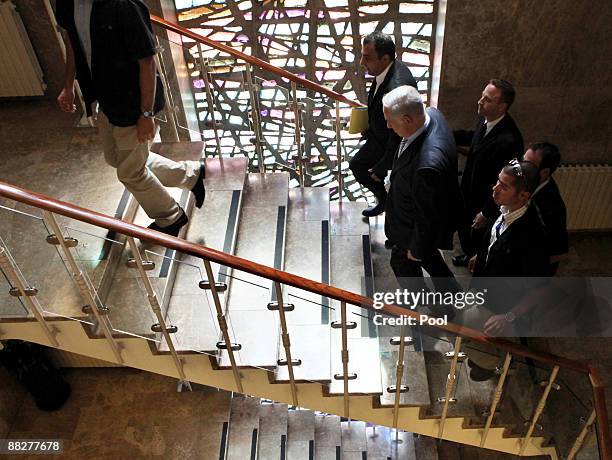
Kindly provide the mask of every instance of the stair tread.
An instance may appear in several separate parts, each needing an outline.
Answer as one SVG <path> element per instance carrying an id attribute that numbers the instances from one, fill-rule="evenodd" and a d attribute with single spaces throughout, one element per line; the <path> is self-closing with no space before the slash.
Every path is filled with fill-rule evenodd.
<path id="1" fill-rule="evenodd" d="M 227 460 L 243 460 L 247 458 L 251 458 L 253 439 L 253 431 L 258 429 L 259 425 L 259 415 L 258 410 L 260 403 L 259 398 L 246 397 L 234 395 L 231 402 L 229 433 L 227 445 Z"/>
<path id="2" fill-rule="evenodd" d="M 368 206 L 365 202 L 334 202 L 330 203 L 331 235 L 345 235 L 343 236 L 369 234 L 369 225 L 367 219 L 364 219 L 360 212 Z"/>
<path id="3" fill-rule="evenodd" d="M 315 418 L 315 442 L 317 450 L 318 451 L 320 447 L 325 447 L 334 448 L 341 445 L 341 438 L 342 434 L 341 423 L 341 419 L 338 415 L 317 415 Z"/>
<path id="4" fill-rule="evenodd" d="M 286 440 L 287 430 L 287 405 L 275 403 L 271 404 L 265 404 L 259 405 L 259 422 L 258 443 L 257 448 L 258 458 L 262 460 L 271 459 L 277 459 L 281 458 L 281 450 L 282 442 Z"/>
<path id="5" fill-rule="evenodd" d="M 341 422 L 341 431 L 342 447 L 343 459 L 349 452 L 364 452 L 367 450 L 366 437 L 366 423 L 359 421 Z"/>
<path id="6" fill-rule="evenodd" d="M 309 410 L 290 410 L 288 414 L 287 454 L 287 458 L 299 460 L 309 460 L 311 450 L 314 456 L 315 423 L 315 416 L 313 411 Z"/>
<path id="7" fill-rule="evenodd" d="M 392 444 L 391 441 L 392 429 L 388 427 L 371 425 L 366 427 L 366 436 L 367 458 L 385 458 L 391 456 L 391 448 Z"/>
<path id="8" fill-rule="evenodd" d="M 321 358 L 330 356 L 330 327 L 327 325 L 293 325 L 288 327 L 291 343 L 292 360 L 301 359 L 301 365 L 293 367 L 295 381 L 305 381 L 328 382 L 331 380 L 331 371 L 330 360 Z M 289 382 L 289 373 L 288 366 L 277 366 L 274 379 L 278 382 Z M 279 359 L 286 359 L 286 354 L 281 342 L 279 340 Z"/>
<path id="9" fill-rule="evenodd" d="M 425 406 L 429 405 L 430 401 L 429 389 L 427 379 L 427 373 L 423 353 L 412 351 L 406 349 L 404 355 L 404 369 L 402 377 L 402 384 L 408 386 L 408 392 L 400 394 L 400 405 L 421 406 Z M 395 394 L 387 392 L 387 388 L 391 385 L 396 385 L 397 360 L 399 353 L 398 351 L 387 351 L 381 353 L 381 362 L 383 389 L 383 394 L 380 398 L 381 406 L 394 406 L 395 400 Z"/>
<path id="10" fill-rule="evenodd" d="M 398 431 L 394 430 L 391 436 L 391 460 L 414 460 L 416 459 L 421 460 L 421 458 L 416 456 L 414 435 L 409 432 Z"/>
<path id="11" fill-rule="evenodd" d="M 348 368 L 349 374 L 353 373 L 357 373 L 357 378 L 348 382 L 349 393 L 354 394 L 381 395 L 383 391 L 379 359 L 378 342 L 377 338 L 364 338 L 348 338 L 349 361 Z M 332 340 L 332 376 L 338 374 L 343 375 L 343 367 L 341 359 L 341 342 L 338 340 Z M 344 394 L 344 385 L 343 380 L 332 379 L 329 389 L 329 393 L 333 395 Z M 335 329 L 332 334 L 340 335 L 340 329 Z"/>
<path id="12" fill-rule="evenodd" d="M 324 187 L 308 187 L 304 188 L 293 188 L 289 190 L 289 202 L 290 204 L 288 216 L 288 221 L 314 221 L 329 220 L 330 216 L 330 209 L 329 205 L 330 201 L 329 193 L 329 189 Z"/>

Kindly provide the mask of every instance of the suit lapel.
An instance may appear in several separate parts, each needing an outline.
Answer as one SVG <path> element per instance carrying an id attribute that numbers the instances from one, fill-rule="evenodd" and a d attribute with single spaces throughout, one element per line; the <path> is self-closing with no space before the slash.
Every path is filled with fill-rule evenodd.
<path id="1" fill-rule="evenodd" d="M 503 119 L 492 128 L 492 130 L 477 143 L 475 143 L 473 151 L 476 152 L 487 147 L 491 143 L 495 140 L 499 132 L 504 129 L 507 122 L 508 115 L 505 115 Z M 483 124 L 484 127 L 484 121 Z"/>

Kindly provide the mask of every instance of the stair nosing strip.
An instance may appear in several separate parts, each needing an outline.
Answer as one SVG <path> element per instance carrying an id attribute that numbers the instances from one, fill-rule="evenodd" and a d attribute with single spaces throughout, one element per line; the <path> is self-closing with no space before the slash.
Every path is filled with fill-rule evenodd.
<path id="1" fill-rule="evenodd" d="M 331 260 L 330 247 L 329 220 L 321 220 L 322 242 L 322 258 L 321 282 L 325 284 L 330 284 L 330 258 Z M 329 303 L 330 305 L 329 297 L 321 295 L 321 302 L 322 306 L 321 313 L 321 320 L 322 324 L 329 324 Z"/>
<path id="2" fill-rule="evenodd" d="M 232 196 L 230 206 L 230 210 L 223 248 L 223 252 L 230 254 L 232 251 L 232 245 L 234 241 L 237 227 L 238 212 L 242 190 L 237 189 L 232 191 Z M 219 269 L 218 278 L 219 282 L 224 282 L 228 275 L 229 267 L 223 264 Z"/>
<path id="3" fill-rule="evenodd" d="M 278 206 L 277 214 L 276 231 L 274 255 L 274 268 L 278 270 L 282 270 L 285 237 L 286 219 L 286 206 Z M 276 289 L 272 288 L 271 301 L 274 302 L 277 300 L 276 295 Z"/>
<path id="4" fill-rule="evenodd" d="M 229 422 L 223 422 L 222 433 L 220 449 L 219 454 L 219 460 L 225 460 L 226 456 L 227 448 L 227 442 L 228 434 Z"/>
<path id="5" fill-rule="evenodd" d="M 373 271 L 370 238 L 370 234 L 364 234 L 362 237 L 362 245 L 364 269 L 365 297 L 372 298 L 374 294 L 373 277 Z M 376 329 L 373 321 L 374 311 L 368 308 L 366 312 L 368 320 L 367 322 L 362 322 L 362 337 L 376 337 Z"/>

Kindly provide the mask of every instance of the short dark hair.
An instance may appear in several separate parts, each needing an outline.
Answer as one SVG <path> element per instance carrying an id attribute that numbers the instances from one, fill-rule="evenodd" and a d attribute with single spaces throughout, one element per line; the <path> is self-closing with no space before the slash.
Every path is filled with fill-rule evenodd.
<path id="1" fill-rule="evenodd" d="M 363 45 L 372 43 L 377 54 L 379 59 L 382 59 L 384 55 L 390 55 L 391 60 L 395 60 L 396 56 L 396 49 L 395 44 L 390 36 L 380 31 L 375 31 L 363 37 Z"/>
<path id="2" fill-rule="evenodd" d="M 549 167 L 551 176 L 556 170 L 560 164 L 561 160 L 561 156 L 559 148 L 555 145 L 549 142 L 542 141 L 533 143 L 528 147 L 536 153 L 538 153 L 541 157 L 541 162 L 539 166 L 539 170 L 543 170 Z"/>
<path id="3" fill-rule="evenodd" d="M 509 81 L 501 79 L 492 79 L 488 82 L 497 88 L 501 91 L 501 102 L 505 102 L 509 110 L 515 99 L 516 93 L 513 85 Z"/>
<path id="4" fill-rule="evenodd" d="M 517 163 L 521 170 L 517 170 L 517 164 L 512 162 L 507 165 L 503 168 L 503 172 L 513 177 L 514 181 L 513 186 L 516 188 L 517 192 L 527 191 L 531 195 L 535 191 L 539 184 L 539 172 L 537 167 L 532 162 L 521 161 Z"/>

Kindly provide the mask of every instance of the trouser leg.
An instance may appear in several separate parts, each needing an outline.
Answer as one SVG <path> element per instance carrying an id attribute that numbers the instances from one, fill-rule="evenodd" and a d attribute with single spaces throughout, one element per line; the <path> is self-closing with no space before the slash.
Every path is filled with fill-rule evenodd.
<path id="1" fill-rule="evenodd" d="M 459 292 L 461 287 L 456 280 L 452 272 L 447 265 L 438 249 L 434 249 L 431 253 L 424 257 L 422 261 L 422 266 L 430 275 L 434 284 L 436 291 L 441 292 Z"/>
<path id="2" fill-rule="evenodd" d="M 154 220 L 160 227 L 165 227 L 175 222 L 181 215 L 181 209 L 159 180 L 146 166 L 149 153 L 149 143 L 138 143 L 135 126 L 125 127 L 119 127 L 111 125 L 105 115 L 100 112 L 98 118 L 99 132 L 106 162 L 116 169 L 117 177 L 132 194 L 149 217 Z"/>
<path id="3" fill-rule="evenodd" d="M 350 161 L 349 166 L 357 182 L 372 191 L 378 200 L 384 202 L 387 193 L 384 187 L 384 177 L 382 177 L 380 182 L 372 180 L 370 170 L 380 159 L 381 153 L 376 151 L 366 142 Z"/>
<path id="4" fill-rule="evenodd" d="M 153 152 L 149 152 L 147 166 L 165 187 L 176 187 L 189 190 L 194 187 L 198 178 L 200 170 L 200 162 L 196 161 L 174 161 Z"/>

